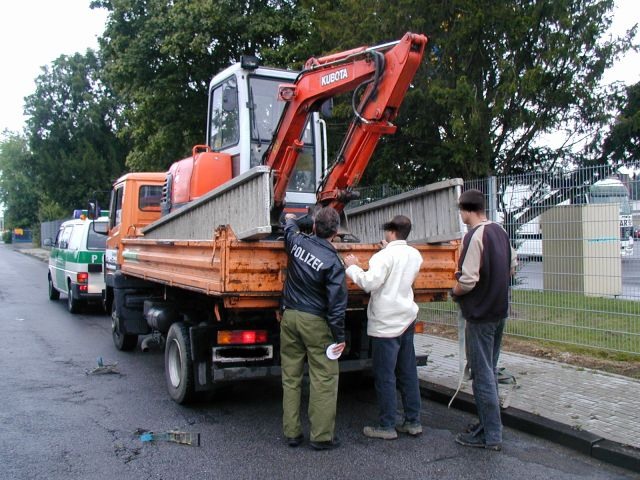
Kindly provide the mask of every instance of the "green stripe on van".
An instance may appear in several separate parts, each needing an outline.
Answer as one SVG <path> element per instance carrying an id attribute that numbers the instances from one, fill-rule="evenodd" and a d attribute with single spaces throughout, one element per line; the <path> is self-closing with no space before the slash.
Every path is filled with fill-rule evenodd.
<path id="1" fill-rule="evenodd" d="M 84 264 L 102 264 L 103 262 L 104 251 L 71 251 L 55 249 L 51 253 L 51 258 L 58 258 L 62 259 L 66 262 L 70 262 Z"/>

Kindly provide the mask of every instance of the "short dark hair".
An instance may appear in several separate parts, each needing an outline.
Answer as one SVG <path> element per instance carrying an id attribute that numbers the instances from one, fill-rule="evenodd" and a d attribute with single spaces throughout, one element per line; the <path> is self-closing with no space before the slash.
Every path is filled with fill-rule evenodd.
<path id="1" fill-rule="evenodd" d="M 324 207 L 316 212 L 314 221 L 315 227 L 315 232 L 316 236 L 325 239 L 330 237 L 337 233 L 340 222 L 340 217 L 337 211 L 331 207 Z"/>
<path id="2" fill-rule="evenodd" d="M 401 240 L 405 240 L 407 239 L 412 228 L 411 220 L 407 217 L 403 215 L 396 215 L 392 220 L 388 222 L 383 225 L 383 230 L 388 231 L 392 231 L 396 233 L 397 239 Z"/>
<path id="3" fill-rule="evenodd" d="M 460 209 L 469 212 L 484 212 L 485 208 L 485 201 L 484 194 L 480 191 L 476 189 L 471 189 L 464 192 L 460 195 L 458 203 Z"/>

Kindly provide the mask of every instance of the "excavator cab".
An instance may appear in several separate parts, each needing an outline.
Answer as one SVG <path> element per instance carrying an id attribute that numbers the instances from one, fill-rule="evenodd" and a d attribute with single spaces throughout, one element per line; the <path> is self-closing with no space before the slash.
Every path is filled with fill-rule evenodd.
<path id="1" fill-rule="evenodd" d="M 254 167 L 265 164 L 264 156 L 276 133 L 285 103 L 278 99 L 279 86 L 295 81 L 297 72 L 257 66 L 257 62 L 245 58 L 216 75 L 210 83 L 206 139 L 206 144 L 194 147 L 192 156 L 174 163 L 169 169 L 163 193 L 162 211 L 165 215 L 199 197 Z M 303 145 L 288 184 L 285 200 L 288 211 L 304 213 L 308 207 L 316 204 L 316 192 L 323 170 L 324 125 L 317 113 L 310 113 L 300 139 Z"/>

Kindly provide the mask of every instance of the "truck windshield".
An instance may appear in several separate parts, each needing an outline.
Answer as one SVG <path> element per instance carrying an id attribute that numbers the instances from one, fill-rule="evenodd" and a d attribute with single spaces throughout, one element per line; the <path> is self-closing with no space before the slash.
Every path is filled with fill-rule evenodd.
<path id="1" fill-rule="evenodd" d="M 262 164 L 262 155 L 272 140 L 279 122 L 285 103 L 277 100 L 278 84 L 290 82 L 289 80 L 252 76 L 249 80 L 250 123 L 251 137 L 251 167 Z M 314 149 L 312 125 L 307 121 L 303 134 L 304 149 L 299 155 L 297 163 L 288 186 L 288 191 L 311 193 L 315 192 L 315 173 L 316 161 L 314 157 L 315 147 Z"/>

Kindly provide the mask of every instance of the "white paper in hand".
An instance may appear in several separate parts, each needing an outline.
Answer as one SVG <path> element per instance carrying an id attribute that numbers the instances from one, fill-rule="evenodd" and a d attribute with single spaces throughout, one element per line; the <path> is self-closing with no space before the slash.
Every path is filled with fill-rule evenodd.
<path id="1" fill-rule="evenodd" d="M 326 355 L 329 359 L 334 360 L 338 359 L 341 355 L 341 352 L 337 354 L 334 353 L 333 350 L 337 345 L 338 344 L 334 343 L 330 345 L 329 345 L 326 350 Z"/>

